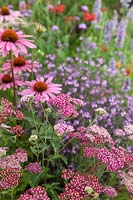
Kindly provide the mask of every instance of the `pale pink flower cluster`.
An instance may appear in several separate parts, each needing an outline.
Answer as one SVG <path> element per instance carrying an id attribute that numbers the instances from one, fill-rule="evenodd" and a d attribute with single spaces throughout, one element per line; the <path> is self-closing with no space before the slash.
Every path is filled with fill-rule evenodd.
<path id="1" fill-rule="evenodd" d="M 22 162 L 26 162 L 28 160 L 28 156 L 26 151 L 23 149 L 20 148 L 16 149 L 14 154 L 6 156 L 7 157 L 0 158 L 0 168 L 5 169 L 11 169 L 16 168 L 21 170 L 22 167 L 21 167 L 20 163 Z"/>
<path id="2" fill-rule="evenodd" d="M 113 141 L 109 133 L 105 128 L 97 126 L 98 125 L 93 125 L 87 128 L 87 132 L 86 136 L 92 141 L 90 142 L 93 142 L 97 144 L 104 143 L 109 143 L 113 144 Z"/>
<path id="3" fill-rule="evenodd" d="M 121 181 L 121 184 L 126 186 L 126 188 L 129 192 L 129 193 L 133 194 L 133 169 L 131 169 L 127 172 L 121 171 L 119 171 L 118 176 Z"/>
<path id="4" fill-rule="evenodd" d="M 67 136 L 72 137 L 74 137 L 81 140 L 83 145 L 85 145 L 85 146 L 89 143 L 90 145 L 90 142 L 96 144 L 103 144 L 108 143 L 112 145 L 113 143 L 114 145 L 114 142 L 110 135 L 108 131 L 102 127 L 100 127 L 96 125 L 91 125 L 93 126 L 87 127 L 88 128 L 82 127 L 78 128 L 78 130 L 72 134 L 71 133 Z"/>
<path id="5" fill-rule="evenodd" d="M 65 133 L 69 133 L 75 130 L 74 129 L 71 125 L 69 125 L 61 123 L 59 123 L 54 126 L 54 130 L 55 130 L 58 136 L 61 136 Z"/>
<path id="6" fill-rule="evenodd" d="M 117 129 L 115 130 L 115 134 L 116 136 L 120 136 L 125 139 L 127 139 L 127 138 L 131 140 L 133 140 L 133 124 L 129 124 L 125 126 L 124 126 L 123 130 L 121 129 Z"/>
<path id="7" fill-rule="evenodd" d="M 70 117 L 74 117 L 73 118 L 78 116 L 78 112 L 76 110 L 76 106 L 80 106 L 84 105 L 83 101 L 79 99 L 73 98 L 70 96 L 66 94 L 59 94 L 59 95 L 50 99 L 49 103 L 53 105 L 58 109 L 59 113 L 63 115 L 68 118 Z"/>
<path id="8" fill-rule="evenodd" d="M 107 187 L 104 187 L 103 191 L 109 196 L 113 198 L 114 198 L 118 195 L 116 190 L 114 190 L 116 189 L 110 186 L 105 186 Z"/>

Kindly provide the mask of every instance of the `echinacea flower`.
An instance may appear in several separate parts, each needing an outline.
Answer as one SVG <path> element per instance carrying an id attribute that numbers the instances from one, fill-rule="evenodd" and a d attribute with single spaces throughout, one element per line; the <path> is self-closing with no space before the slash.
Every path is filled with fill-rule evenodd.
<path id="1" fill-rule="evenodd" d="M 5 7 L 0 8 L 0 23 L 7 21 L 11 23 L 14 23 L 17 18 L 21 17 L 21 13 L 18 11 L 14 11 L 10 9 L 9 8 L 4 6 Z"/>
<path id="2" fill-rule="evenodd" d="M 50 98 L 56 96 L 53 94 L 59 94 L 61 90 L 61 84 L 58 84 L 52 83 L 53 77 L 48 78 L 45 82 L 44 79 L 44 77 L 40 77 L 38 78 L 36 79 L 38 80 L 32 80 L 31 82 L 27 81 L 26 81 L 25 85 L 29 86 L 28 87 L 28 89 L 24 89 L 20 94 L 25 96 L 31 94 L 29 95 L 33 96 L 33 100 L 35 103 L 49 101 Z"/>
<path id="3" fill-rule="evenodd" d="M 5 57 L 11 50 L 13 54 L 17 57 L 18 57 L 18 53 L 21 52 L 25 53 L 26 55 L 27 51 L 26 47 L 31 48 L 35 48 L 36 46 L 30 41 L 32 40 L 26 39 L 32 36 L 30 35 L 24 35 L 22 31 L 16 31 L 12 29 L 5 29 L 5 31 L 2 27 L 0 30 L 0 50 L 2 54 L 3 57 Z"/>
<path id="4" fill-rule="evenodd" d="M 8 74 L 6 74 L 0 73 L 0 90 L 6 90 L 10 88 L 13 88 L 13 80 L 12 75 Z M 20 77 L 15 77 L 15 85 L 16 87 L 21 86 L 22 86 L 22 80 L 21 82 Z"/>
<path id="5" fill-rule="evenodd" d="M 41 65 L 36 61 L 31 62 L 33 61 L 31 60 L 26 60 L 25 57 L 21 56 L 17 57 L 16 57 L 13 59 L 14 73 L 18 73 L 19 74 L 23 71 L 32 72 L 33 69 L 33 72 L 37 72 Z M 11 67 L 10 60 L 7 60 L 2 67 L 3 72 L 4 71 L 8 71 L 7 72 L 11 71 Z"/>

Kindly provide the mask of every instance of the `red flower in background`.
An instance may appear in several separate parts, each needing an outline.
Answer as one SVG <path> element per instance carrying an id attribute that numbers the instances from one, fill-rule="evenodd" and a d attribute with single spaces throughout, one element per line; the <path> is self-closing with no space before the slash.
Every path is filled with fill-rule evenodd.
<path id="1" fill-rule="evenodd" d="M 84 22 L 93 21 L 96 19 L 96 15 L 88 12 L 84 12 L 83 19 Z"/>
<path id="2" fill-rule="evenodd" d="M 60 4 L 56 6 L 55 9 L 57 13 L 63 13 L 65 10 L 65 5 L 64 4 Z"/>
<path id="3" fill-rule="evenodd" d="M 65 5 L 63 4 L 59 4 L 56 6 L 55 6 L 51 4 L 49 6 L 49 10 L 50 12 L 63 13 L 65 10 Z"/>

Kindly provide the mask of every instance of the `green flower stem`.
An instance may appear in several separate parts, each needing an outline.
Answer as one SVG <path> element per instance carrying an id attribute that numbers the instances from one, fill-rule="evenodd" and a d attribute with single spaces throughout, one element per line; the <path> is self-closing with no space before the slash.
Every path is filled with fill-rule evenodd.
<path id="1" fill-rule="evenodd" d="M 10 61 L 11 66 L 11 70 L 13 85 L 13 92 L 14 98 L 14 102 L 15 108 L 17 104 L 16 97 L 16 87 L 15 82 L 14 71 L 13 58 L 13 54 L 11 50 L 10 52 L 10 56 L 11 60 Z"/>
<path id="2" fill-rule="evenodd" d="M 71 144 L 71 141 L 75 138 L 71 138 L 65 145 L 64 143 L 64 146 L 60 149 L 58 153 L 60 153 L 70 142 Z"/>

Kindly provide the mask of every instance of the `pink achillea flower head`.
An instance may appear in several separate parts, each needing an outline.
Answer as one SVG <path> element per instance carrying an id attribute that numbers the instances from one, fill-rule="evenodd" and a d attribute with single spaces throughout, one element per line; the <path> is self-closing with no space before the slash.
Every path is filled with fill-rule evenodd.
<path id="1" fill-rule="evenodd" d="M 109 186 L 106 186 L 103 190 L 107 195 L 113 198 L 114 198 L 118 195 L 116 191 L 113 187 Z"/>
<path id="2" fill-rule="evenodd" d="M 0 190 L 10 189 L 8 188 L 10 188 L 18 185 L 21 177 L 22 175 L 21 171 L 19 170 L 21 169 L 13 168 L 7 168 L 9 169 L 4 169 L 0 171 L 0 177 L 2 177 L 0 181 Z"/>
<path id="3" fill-rule="evenodd" d="M 28 39 L 26 39 L 32 36 L 30 35 L 24 35 L 22 31 L 16 31 L 12 29 L 5 29 L 5 31 L 2 27 L 0 30 L 0 50 L 2 54 L 3 57 L 5 57 L 11 50 L 13 54 L 17 57 L 18 57 L 19 52 L 22 52 L 26 54 L 27 52 L 27 48 L 33 48 L 37 47 L 32 43 L 32 41 Z"/>
<path id="4" fill-rule="evenodd" d="M 30 82 L 28 81 L 24 84 L 28 86 L 28 89 L 24 89 L 20 94 L 23 96 L 31 95 L 33 98 L 33 102 L 36 103 L 49 101 L 50 98 L 55 96 L 55 94 L 59 94 L 61 90 L 61 84 L 58 84 L 52 83 L 53 77 L 48 78 L 45 82 L 44 80 L 44 77 L 41 77 L 37 78 L 37 80 L 34 80 Z"/>
<path id="5" fill-rule="evenodd" d="M 55 132 L 56 131 L 58 136 L 60 136 L 64 134 L 65 133 L 69 133 L 75 130 L 74 129 L 71 125 L 69 125 L 61 123 L 56 124 L 54 127 Z"/>
<path id="6" fill-rule="evenodd" d="M 87 128 L 87 132 L 86 137 L 87 135 L 89 138 L 89 134 L 92 134 L 94 136 L 94 140 L 92 142 L 96 143 L 97 144 L 104 143 L 102 144 L 106 143 L 110 143 L 113 144 L 113 141 L 109 133 L 105 128 L 97 126 L 98 125 L 93 125 Z"/>
<path id="7" fill-rule="evenodd" d="M 22 162 L 26 162 L 28 160 L 28 156 L 26 151 L 23 149 L 19 148 L 17 149 L 16 149 L 14 154 L 10 155 L 8 155 L 5 157 L 1 157 L 0 160 L 0 168 L 5 169 L 12 169 L 16 168 L 20 170 L 21 170 L 22 167 L 21 167 L 20 163 Z"/>
<path id="8" fill-rule="evenodd" d="M 62 173 L 61 177 L 66 180 L 68 180 L 72 178 L 73 178 L 73 177 L 75 174 L 75 172 L 69 169 L 64 169 L 62 172 Z"/>
<path id="9" fill-rule="evenodd" d="M 126 185 L 125 186 L 129 193 L 133 194 L 133 169 L 131 169 L 127 172 L 121 171 L 118 172 L 118 178 L 119 178 L 122 185 Z"/>
<path id="10" fill-rule="evenodd" d="M 22 16 L 20 12 L 18 11 L 14 11 L 10 9 L 9 8 L 4 6 L 5 7 L 1 7 L 0 10 L 0 23 L 4 22 L 2 23 L 6 22 L 4 21 L 11 23 L 11 24 L 15 22 L 15 20 L 21 17 Z"/>
<path id="11" fill-rule="evenodd" d="M 92 188 L 94 192 L 99 194 L 103 191 L 103 187 L 99 182 L 98 178 L 93 175 L 89 174 L 87 174 L 85 175 L 80 172 L 71 173 L 73 172 L 71 170 L 70 173 L 71 174 L 66 174 L 66 172 L 69 173 L 69 172 L 65 171 L 65 176 L 63 171 L 63 178 L 67 179 L 71 179 L 70 180 L 65 186 L 65 191 L 58 196 L 59 199 L 62 200 L 68 199 L 79 200 L 91 199 L 90 195 L 88 195 L 86 191 L 86 187 L 90 187 Z"/>
<path id="12" fill-rule="evenodd" d="M 17 137 L 21 137 L 23 135 L 24 131 L 23 127 L 19 126 L 21 125 L 17 125 L 11 128 L 11 133 L 12 131 L 15 135 L 16 134 Z"/>
<path id="13" fill-rule="evenodd" d="M 115 131 L 115 135 L 118 136 L 123 137 L 125 139 L 133 140 L 133 124 L 129 124 L 125 126 L 124 127 L 123 131 L 122 129 L 116 129 Z"/>
<path id="14" fill-rule="evenodd" d="M 17 58 L 16 56 L 13 60 L 14 69 L 14 73 L 16 73 L 21 74 L 21 73 L 26 71 L 28 72 L 32 72 L 32 66 L 33 68 L 33 72 L 37 72 L 41 65 L 36 61 L 28 60 L 26 59 L 22 56 L 18 56 Z M 9 60 L 7 60 L 2 67 L 2 70 L 5 71 L 10 72 L 11 70 L 11 65 Z"/>
<path id="15" fill-rule="evenodd" d="M 41 200 L 50 200 L 50 199 L 47 195 L 46 191 L 45 190 L 42 186 L 37 186 L 37 187 L 29 189 L 30 190 L 26 190 L 26 192 L 20 196 L 17 200 L 31 200 L 29 199 L 34 200 L 38 200 L 36 199 Z"/>
<path id="16" fill-rule="evenodd" d="M 8 74 L 6 74 L 0 73 L 0 90 L 6 90 L 10 88 L 13 88 L 13 82 L 12 75 Z M 19 76 L 15 77 L 15 83 L 16 89 L 18 86 L 22 86 L 23 84 L 23 82 L 21 81 Z"/>
<path id="17" fill-rule="evenodd" d="M 109 171 L 113 171 L 116 172 L 120 169 L 124 168 L 125 164 L 125 157 L 123 153 L 120 149 L 114 147 L 113 149 L 113 146 L 111 151 L 106 147 L 102 147 L 104 148 L 97 148 L 96 151 L 96 155 L 98 159 L 102 161 L 106 166 L 107 164 L 107 168 Z"/>
<path id="18" fill-rule="evenodd" d="M 68 118 L 70 117 L 74 117 L 73 118 L 78 116 L 78 112 L 76 111 L 76 107 L 78 106 L 82 106 L 84 104 L 82 100 L 74 98 L 73 98 L 70 96 L 66 94 L 59 94 L 59 95 L 55 97 L 50 99 L 49 103 L 55 106 L 60 111 L 58 112 Z"/>
<path id="19" fill-rule="evenodd" d="M 27 171 L 35 174 L 39 174 L 41 171 L 41 167 L 39 163 L 37 162 L 32 162 L 34 163 L 29 163 L 26 167 L 26 169 Z"/>
<path id="20" fill-rule="evenodd" d="M 13 115 L 14 113 L 14 111 L 12 107 L 12 103 L 6 99 L 2 98 L 0 100 L 1 111 L 0 112 L 0 124 L 7 122 L 8 118 L 9 117 Z"/>
<path id="21" fill-rule="evenodd" d="M 86 147 L 83 149 L 83 153 L 84 157 L 94 157 L 96 153 L 96 149 L 93 147 Z"/>

